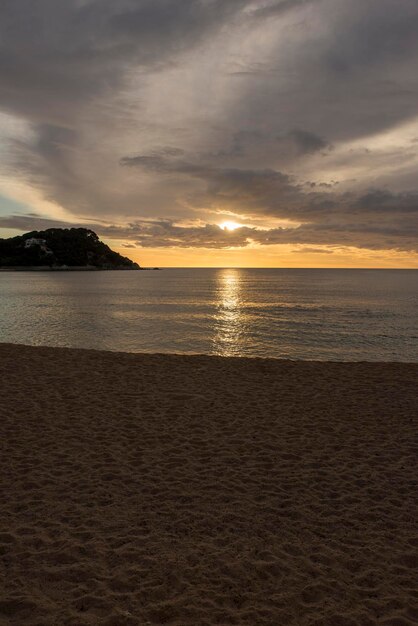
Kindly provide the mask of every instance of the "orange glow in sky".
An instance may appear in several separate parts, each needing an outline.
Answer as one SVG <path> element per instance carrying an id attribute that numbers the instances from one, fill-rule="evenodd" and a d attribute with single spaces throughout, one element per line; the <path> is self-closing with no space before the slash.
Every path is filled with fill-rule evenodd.
<path id="1" fill-rule="evenodd" d="M 347 248 L 330 248 L 324 247 L 309 248 L 305 246 L 285 245 L 278 245 L 242 248 L 219 249 L 199 248 L 127 248 L 116 245 L 114 241 L 105 240 L 111 247 L 144 267 L 233 267 L 308 268 L 393 268 L 418 269 L 418 254 L 390 250 L 382 251 L 373 251 L 365 249 Z"/>

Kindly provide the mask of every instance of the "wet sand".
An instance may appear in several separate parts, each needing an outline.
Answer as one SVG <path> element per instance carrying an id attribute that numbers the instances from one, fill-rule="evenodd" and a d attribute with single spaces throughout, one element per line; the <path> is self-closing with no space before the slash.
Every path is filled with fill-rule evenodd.
<path id="1" fill-rule="evenodd" d="M 418 623 L 417 454 L 418 364 L 343 364 L 188 356 L 140 355 L 17 346 L 0 343 L 0 625 L 155 625 L 348 626 L 367 625 L 406 626 Z"/>

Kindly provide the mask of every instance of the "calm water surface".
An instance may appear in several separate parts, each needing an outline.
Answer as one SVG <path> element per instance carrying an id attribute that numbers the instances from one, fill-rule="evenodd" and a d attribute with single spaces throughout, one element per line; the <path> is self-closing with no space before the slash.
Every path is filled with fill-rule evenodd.
<path id="1" fill-rule="evenodd" d="M 0 341 L 27 344 L 78 347 L 137 352 L 203 353 L 225 355 L 330 360 L 367 360 L 418 361 L 418 271 L 372 270 L 189 269 L 169 269 L 157 272 L 0 273 Z"/>

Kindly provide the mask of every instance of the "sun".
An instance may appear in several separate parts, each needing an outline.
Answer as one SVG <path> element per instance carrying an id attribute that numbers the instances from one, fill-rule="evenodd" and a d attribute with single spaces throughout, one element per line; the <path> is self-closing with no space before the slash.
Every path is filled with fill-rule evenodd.
<path id="1" fill-rule="evenodd" d="M 241 224 L 231 221 L 226 221 L 220 224 L 219 225 L 219 226 L 222 230 L 233 231 L 241 227 Z"/>

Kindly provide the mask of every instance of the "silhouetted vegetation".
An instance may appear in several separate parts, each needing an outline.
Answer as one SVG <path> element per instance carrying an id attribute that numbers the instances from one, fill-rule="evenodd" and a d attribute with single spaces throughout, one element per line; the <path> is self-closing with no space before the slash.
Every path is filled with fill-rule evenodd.
<path id="1" fill-rule="evenodd" d="M 34 231 L 8 239 L 0 239 L 0 267 L 39 267 L 46 266 L 51 268 L 64 266 L 73 267 L 90 267 L 100 269 L 139 269 L 138 264 L 112 250 L 100 240 L 96 233 L 90 230 L 82 228 L 74 228 L 68 229 L 52 228 L 44 231 Z"/>

